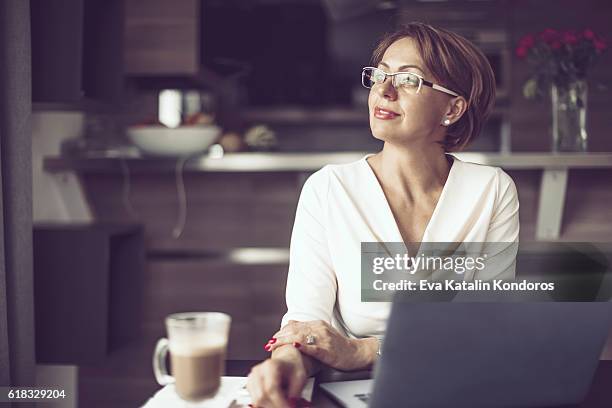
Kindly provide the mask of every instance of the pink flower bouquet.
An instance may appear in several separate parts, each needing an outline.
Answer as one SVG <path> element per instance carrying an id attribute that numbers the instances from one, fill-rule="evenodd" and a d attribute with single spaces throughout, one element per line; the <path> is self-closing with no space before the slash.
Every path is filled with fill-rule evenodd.
<path id="1" fill-rule="evenodd" d="M 566 88 L 573 82 L 585 79 L 588 71 L 607 48 L 607 42 L 588 28 L 580 32 L 575 30 L 559 31 L 548 28 L 538 34 L 527 34 L 520 39 L 515 51 L 517 57 L 526 61 L 532 68 L 532 74 L 523 87 L 523 93 L 525 97 L 530 98 L 546 95 L 552 83 L 560 88 Z"/>

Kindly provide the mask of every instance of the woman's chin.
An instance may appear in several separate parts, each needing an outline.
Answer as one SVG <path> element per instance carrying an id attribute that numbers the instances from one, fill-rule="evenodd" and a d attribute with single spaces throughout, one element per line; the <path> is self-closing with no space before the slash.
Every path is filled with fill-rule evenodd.
<path id="1" fill-rule="evenodd" d="M 395 129 L 390 129 L 385 126 L 371 126 L 372 136 L 375 138 L 384 142 L 397 142 L 402 140 L 400 139 L 406 139 L 401 137 Z"/>
<path id="2" fill-rule="evenodd" d="M 416 146 L 418 143 L 416 139 L 412 137 L 407 137 L 406 134 L 399 134 L 396 132 L 386 131 L 382 131 L 379 129 L 372 129 L 372 136 L 377 139 L 385 143 L 390 145 L 394 145 L 399 147 Z"/>
<path id="3" fill-rule="evenodd" d="M 380 135 L 379 132 L 372 132 L 372 136 L 376 139 L 377 139 L 381 141 L 386 142 L 388 141 L 388 138 Z"/>

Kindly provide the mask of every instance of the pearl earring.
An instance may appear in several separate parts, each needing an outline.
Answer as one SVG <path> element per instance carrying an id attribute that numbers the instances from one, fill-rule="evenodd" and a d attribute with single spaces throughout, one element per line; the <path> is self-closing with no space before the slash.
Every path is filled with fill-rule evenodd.
<path id="1" fill-rule="evenodd" d="M 443 122 L 444 125 L 447 126 L 450 124 L 450 120 L 449 119 L 445 119 Z"/>

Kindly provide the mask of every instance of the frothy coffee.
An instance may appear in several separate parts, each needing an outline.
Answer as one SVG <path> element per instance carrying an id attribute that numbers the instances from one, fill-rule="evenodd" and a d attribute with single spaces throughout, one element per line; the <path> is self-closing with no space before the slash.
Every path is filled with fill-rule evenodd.
<path id="1" fill-rule="evenodd" d="M 225 342 L 213 341 L 209 341 L 204 344 L 200 343 L 196 344 L 183 343 L 175 344 L 170 343 L 171 371 L 175 380 L 175 389 L 178 395 L 185 400 L 196 401 L 213 396 L 219 388 L 220 380 L 225 368 L 225 352 L 226 346 Z"/>

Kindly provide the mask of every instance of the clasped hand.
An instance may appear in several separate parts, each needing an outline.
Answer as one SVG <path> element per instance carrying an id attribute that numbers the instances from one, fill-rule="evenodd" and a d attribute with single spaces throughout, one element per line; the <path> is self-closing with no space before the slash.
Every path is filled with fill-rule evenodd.
<path id="1" fill-rule="evenodd" d="M 321 320 L 305 322 L 290 320 L 282 329 L 276 332 L 265 347 L 267 351 L 271 352 L 284 345 L 292 345 L 299 349 L 301 353 L 308 355 L 332 368 L 345 371 L 364 369 L 371 365 L 373 358 L 372 348 L 362 339 L 351 339 L 345 336 L 326 322 Z M 308 337 L 313 341 L 308 345 Z"/>
<path id="2" fill-rule="evenodd" d="M 313 374 L 313 367 L 310 363 L 306 365 L 309 356 L 331 367 L 346 371 L 366 368 L 371 365 L 376 354 L 377 340 L 372 338 L 362 339 L 349 339 L 324 321 L 310 321 L 306 322 L 291 321 L 275 334 L 264 347 L 269 352 L 278 350 L 271 359 L 267 359 L 253 367 L 248 377 L 247 387 L 252 399 L 252 406 L 270 408 L 296 406 L 295 402 L 302 390 L 308 376 Z M 312 340 L 310 345 L 306 343 L 308 337 Z"/>

